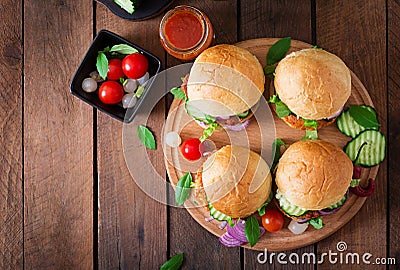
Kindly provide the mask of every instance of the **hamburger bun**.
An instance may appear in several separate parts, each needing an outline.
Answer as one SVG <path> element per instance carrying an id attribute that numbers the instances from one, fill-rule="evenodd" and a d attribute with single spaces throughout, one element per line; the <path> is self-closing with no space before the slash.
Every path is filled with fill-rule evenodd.
<path id="1" fill-rule="evenodd" d="M 246 148 L 228 145 L 213 153 L 206 161 L 203 165 L 203 170 L 201 174 L 201 181 L 206 195 L 211 204 L 219 211 L 233 218 L 244 218 L 255 212 L 267 199 L 271 190 L 272 180 L 269 167 L 262 157 L 258 154 Z"/>
<path id="2" fill-rule="evenodd" d="M 276 69 L 274 83 L 275 90 L 279 97 L 288 107 L 295 114 L 305 119 L 318 120 L 330 117 L 342 108 L 350 96 L 351 92 L 351 76 L 350 71 L 342 60 L 333 54 L 321 49 L 310 48 L 292 52 L 279 62 Z"/>
<path id="3" fill-rule="evenodd" d="M 207 115 L 216 116 L 230 116 L 245 112 L 258 102 L 264 90 L 265 79 L 263 69 L 261 65 L 255 56 L 245 49 L 233 45 L 221 44 L 207 49 L 200 54 L 196 59 L 191 69 L 187 85 L 187 95 L 190 103 Z"/>
<path id="4" fill-rule="evenodd" d="M 338 147 L 328 142 L 319 140 L 302 140 L 291 145 L 284 153 L 279 161 L 277 168 L 275 181 L 278 188 L 282 195 L 292 204 L 308 210 L 320 210 L 326 208 L 339 201 L 347 191 L 352 180 L 353 168 L 352 162 L 344 152 Z"/>

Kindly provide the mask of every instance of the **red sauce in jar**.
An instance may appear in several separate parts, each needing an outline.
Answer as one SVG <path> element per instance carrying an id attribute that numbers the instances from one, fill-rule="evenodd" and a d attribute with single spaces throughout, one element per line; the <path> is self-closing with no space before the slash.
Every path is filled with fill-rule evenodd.
<path id="1" fill-rule="evenodd" d="M 202 38 L 203 32 L 202 24 L 196 16 L 191 13 L 184 10 L 177 12 L 168 19 L 165 26 L 165 34 L 167 39 L 169 43 L 179 49 L 188 49 L 192 48 L 198 44 Z"/>

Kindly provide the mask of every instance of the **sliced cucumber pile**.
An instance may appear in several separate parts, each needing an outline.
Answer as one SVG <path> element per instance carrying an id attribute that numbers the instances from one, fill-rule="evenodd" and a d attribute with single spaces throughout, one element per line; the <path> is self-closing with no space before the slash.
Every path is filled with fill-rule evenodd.
<path id="1" fill-rule="evenodd" d="M 279 202 L 279 204 L 282 210 L 286 212 L 288 214 L 292 216 L 300 216 L 306 213 L 308 210 L 305 209 L 292 204 L 281 194 L 279 190 L 277 190 L 276 194 L 276 198 Z"/>
<path id="2" fill-rule="evenodd" d="M 353 138 L 355 138 L 358 134 L 367 129 L 367 128 L 366 128 L 358 124 L 351 116 L 349 110 L 344 110 L 341 114 L 337 119 L 337 125 L 340 131 L 347 136 L 349 136 Z M 375 109 L 371 107 L 366 105 L 362 105 L 361 107 L 365 108 L 372 112 L 376 115 L 376 113 Z M 376 128 L 368 128 L 369 129 L 379 130 L 377 126 Z"/>
<path id="3" fill-rule="evenodd" d="M 222 213 L 213 207 L 209 201 L 208 204 L 210 211 L 210 215 L 215 219 L 219 221 L 228 221 L 232 218 Z"/>
<path id="4" fill-rule="evenodd" d="M 380 132 L 376 130 L 366 130 L 362 132 L 345 146 L 345 152 L 353 162 L 357 165 L 365 166 L 370 167 L 377 165 L 383 161 L 385 157 L 386 140 L 384 135 Z"/>
<path id="5" fill-rule="evenodd" d="M 345 194 L 340 201 L 339 201 L 328 207 L 328 209 L 335 209 L 343 205 L 345 202 L 347 198 L 347 196 L 346 196 L 347 194 Z"/>

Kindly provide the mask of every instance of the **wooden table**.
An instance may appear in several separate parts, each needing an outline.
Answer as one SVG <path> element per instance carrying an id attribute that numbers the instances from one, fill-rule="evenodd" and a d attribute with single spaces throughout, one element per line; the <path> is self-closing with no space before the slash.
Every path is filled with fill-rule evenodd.
<path id="1" fill-rule="evenodd" d="M 272 267 L 257 263 L 258 252 L 237 248 L 226 248 L 219 243 L 218 239 L 199 226 L 185 210 L 168 207 L 149 198 L 136 186 L 126 167 L 122 151 L 122 124 L 80 101 L 69 93 L 69 83 L 73 73 L 96 33 L 101 29 L 111 30 L 147 49 L 161 59 L 165 68 L 181 63 L 164 52 L 158 38 L 158 26 L 162 15 L 142 22 L 126 21 L 115 16 L 101 4 L 87 0 L 72 0 L 26 1 L 2 0 L 0 4 L 0 235 L 0 269 L 91 269 L 156 269 L 168 258 L 183 251 L 185 258 L 183 269 L 248 269 Z M 281 37 L 288 36 L 320 46 L 340 56 L 361 80 L 369 91 L 378 112 L 382 131 L 386 134 L 389 143 L 387 158 L 380 168 L 377 180 L 377 190 L 353 219 L 335 234 L 317 244 L 289 252 L 284 254 L 311 252 L 318 254 L 336 249 L 338 241 L 346 241 L 349 252 L 370 252 L 375 257 L 395 257 L 400 265 L 399 223 L 400 203 L 400 154 L 400 64 L 400 2 L 393 0 L 363 1 L 290 0 L 278 1 L 232 0 L 194 1 L 176 0 L 173 5 L 188 4 L 201 8 L 210 18 L 216 30 L 216 43 L 230 43 L 260 37 Z M 147 124 L 156 132 L 160 132 L 170 100 L 159 103 Z M 161 175 L 165 173 L 162 150 L 160 149 L 149 156 Z M 275 260 L 272 266 L 276 269 L 315 269 L 314 265 L 281 265 Z M 382 265 L 337 265 L 333 267 L 361 269 L 385 269 Z M 317 269 L 332 269 L 332 264 L 317 265 Z"/>

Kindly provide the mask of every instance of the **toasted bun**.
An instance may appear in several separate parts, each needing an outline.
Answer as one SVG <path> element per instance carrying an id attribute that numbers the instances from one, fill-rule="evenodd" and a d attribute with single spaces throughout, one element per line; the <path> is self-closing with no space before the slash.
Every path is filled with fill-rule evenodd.
<path id="1" fill-rule="evenodd" d="M 255 212 L 266 200 L 270 193 L 272 180 L 269 167 L 260 155 L 246 148 L 228 145 L 213 153 L 203 165 L 202 182 L 205 192 L 212 205 L 219 211 L 233 218 L 243 218 L 248 216 Z"/>
<path id="2" fill-rule="evenodd" d="M 307 130 L 305 129 L 312 130 L 315 128 L 304 126 L 304 122 L 302 118 L 299 118 L 292 114 L 288 116 L 286 116 L 281 118 L 286 124 L 293 128 L 301 130 Z M 322 120 L 317 120 L 318 124 L 317 130 L 318 129 L 319 129 L 329 125 L 335 122 L 336 118 L 335 118 L 330 121 Z"/>
<path id="3" fill-rule="evenodd" d="M 319 140 L 314 141 L 308 140 L 302 140 L 291 145 L 284 153 L 279 161 L 276 174 L 276 183 L 278 188 L 282 194 L 292 204 L 310 210 L 318 210 L 326 208 L 340 200 L 346 192 L 349 187 L 352 178 L 353 168 L 353 164 L 346 154 L 339 148 L 331 143 Z"/>
<path id="4" fill-rule="evenodd" d="M 292 112 L 305 119 L 316 120 L 327 118 L 337 112 L 346 102 L 350 96 L 351 92 L 351 78 L 350 71 L 342 60 L 336 56 L 324 50 L 316 49 L 304 49 L 290 54 L 280 61 L 276 69 L 275 74 L 274 84 L 276 92 L 281 100 L 285 103 Z"/>
<path id="5" fill-rule="evenodd" d="M 195 61 L 191 69 L 187 87 L 187 93 L 189 101 L 196 107 L 206 114 L 214 116 L 227 116 L 239 114 L 247 110 L 257 103 L 261 96 L 264 90 L 265 79 L 262 67 L 256 57 L 248 51 L 233 45 L 222 44 L 207 49 L 200 54 Z"/>

